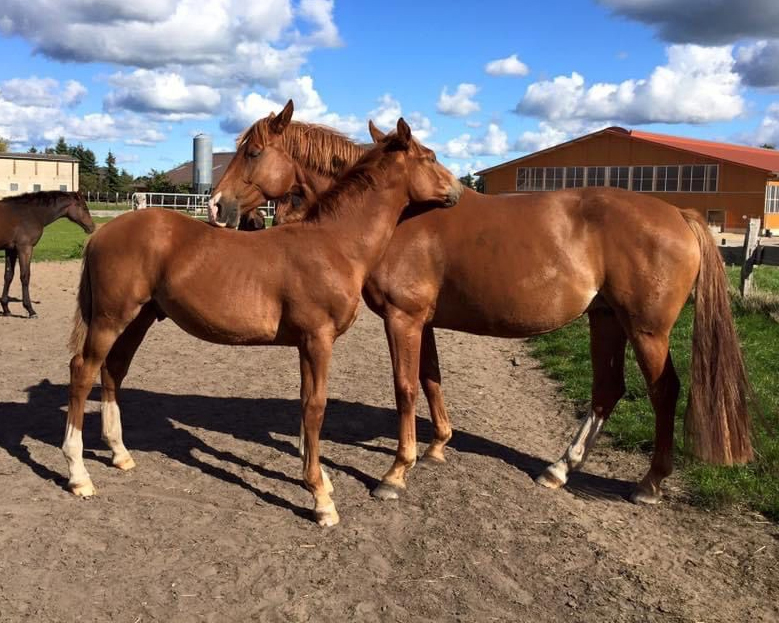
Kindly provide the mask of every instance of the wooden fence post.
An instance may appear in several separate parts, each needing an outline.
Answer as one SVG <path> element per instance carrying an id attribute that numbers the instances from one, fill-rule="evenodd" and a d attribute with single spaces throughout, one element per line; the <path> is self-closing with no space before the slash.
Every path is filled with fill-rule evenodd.
<path id="1" fill-rule="evenodd" d="M 745 297 L 750 294 L 753 286 L 752 279 L 752 273 L 755 262 L 755 254 L 758 244 L 758 238 L 760 227 L 760 219 L 756 218 L 750 218 L 745 236 L 743 250 L 743 261 L 741 270 L 740 287 L 741 295 Z"/>

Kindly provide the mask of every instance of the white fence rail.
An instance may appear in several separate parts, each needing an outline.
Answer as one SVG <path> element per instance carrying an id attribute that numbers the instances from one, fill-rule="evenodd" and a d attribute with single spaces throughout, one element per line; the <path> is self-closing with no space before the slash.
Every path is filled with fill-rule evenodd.
<path id="1" fill-rule="evenodd" d="M 206 215 L 210 194 L 163 193 L 153 192 L 137 192 L 132 195 L 132 206 L 134 210 L 147 208 L 158 207 L 184 211 L 195 216 Z M 271 201 L 260 207 L 269 218 L 275 216 L 275 203 Z"/>

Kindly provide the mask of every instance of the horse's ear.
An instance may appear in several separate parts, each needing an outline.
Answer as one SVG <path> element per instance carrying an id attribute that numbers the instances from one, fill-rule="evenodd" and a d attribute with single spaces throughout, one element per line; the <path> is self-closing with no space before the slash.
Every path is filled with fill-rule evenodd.
<path id="1" fill-rule="evenodd" d="M 384 139 L 386 135 L 374 125 L 373 121 L 369 119 L 369 123 L 368 125 L 369 129 L 369 133 L 374 143 L 378 143 Z"/>
<path id="2" fill-rule="evenodd" d="M 411 141 L 411 129 L 402 117 L 397 121 L 397 137 L 401 145 L 405 148 L 407 148 Z"/>
<path id="3" fill-rule="evenodd" d="M 294 107 L 292 99 L 290 99 L 278 116 L 272 119 L 270 126 L 272 131 L 277 134 L 282 134 L 289 124 L 292 118 Z"/>

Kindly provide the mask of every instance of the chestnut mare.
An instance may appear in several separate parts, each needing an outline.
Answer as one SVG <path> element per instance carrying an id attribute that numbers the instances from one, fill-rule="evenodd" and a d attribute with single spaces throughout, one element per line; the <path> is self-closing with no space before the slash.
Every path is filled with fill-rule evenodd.
<path id="1" fill-rule="evenodd" d="M 40 239 L 45 227 L 60 218 L 65 217 L 82 227 L 86 233 L 92 233 L 95 228 L 84 197 L 80 192 L 50 191 L 43 191 L 8 197 L 0 200 L 0 249 L 5 249 L 5 279 L 0 303 L 4 317 L 10 315 L 9 304 L 9 288 L 14 276 L 17 257 L 20 265 L 20 278 L 22 283 L 23 305 L 30 318 L 35 318 L 36 314 L 29 295 L 30 265 L 34 247 Z"/>
<path id="2" fill-rule="evenodd" d="M 700 216 L 647 195 L 609 188 L 589 188 L 523 195 L 486 196 L 466 189 L 457 205 L 449 210 L 429 210 L 399 223 L 381 263 L 372 271 L 362 291 L 366 304 L 384 319 L 392 359 L 400 428 L 396 460 L 374 492 L 380 498 L 396 498 L 405 487 L 406 474 L 416 461 L 415 405 L 419 380 L 429 403 L 435 435 L 423 458 L 440 463 L 452 430 L 443 399 L 433 326 L 484 335 L 519 338 L 553 331 L 586 313 L 589 317 L 593 373 L 591 411 L 562 457 L 537 478 L 537 482 L 552 489 L 564 486 L 571 471 L 581 467 L 602 426 L 625 391 L 623 370 L 626 342 L 630 342 L 646 380 L 656 419 L 655 444 L 650 468 L 631 496 L 633 502 L 659 502 L 661 481 L 672 472 L 674 417 L 680 384 L 669 353 L 669 335 L 685 302 L 695 287 L 695 320 L 692 344 L 692 380 L 685 421 L 686 440 L 691 453 L 703 460 L 724 465 L 745 462 L 752 458 L 745 369 L 730 310 L 726 278 L 716 245 Z M 332 184 L 340 167 L 359 158 L 362 149 L 337 131 L 294 121 L 282 135 L 269 130 L 272 116 L 251 126 L 216 191 L 250 199 L 238 206 L 243 213 L 260 194 L 264 200 L 286 195 L 290 188 L 276 182 L 271 193 L 255 182 L 266 175 L 265 166 L 276 166 L 289 154 L 304 171 L 303 181 L 320 193 Z M 278 222 L 308 219 L 304 201 L 297 213 L 288 202 L 279 205 Z M 383 134 L 371 127 L 373 139 L 382 140 Z M 291 100 L 282 114 L 291 115 Z M 268 153 L 266 161 L 251 156 Z"/>
<path id="3" fill-rule="evenodd" d="M 304 482 L 314 496 L 316 521 L 321 525 L 335 525 L 339 518 L 330 496 L 332 488 L 319 463 L 319 435 L 325 409 L 328 368 L 334 340 L 348 329 L 356 318 L 363 283 L 383 255 L 402 210 L 411 202 L 428 201 L 447 206 L 455 204 L 463 188 L 446 168 L 436 163 L 431 151 L 413 140 L 409 128 L 401 118 L 396 133 L 368 151 L 330 191 L 320 196 L 316 205 L 316 222 L 269 230 L 263 234 L 217 229 L 175 212 L 151 209 L 122 215 L 105 225 L 89 242 L 85 250 L 71 347 L 73 351 L 67 425 L 63 449 L 68 464 L 70 489 L 79 496 L 94 495 L 94 487 L 84 465 L 82 435 L 84 404 L 99 367 L 102 374 L 102 436 L 112 450 L 114 466 L 129 470 L 134 464 L 122 441 L 120 418 L 116 395 L 134 354 L 153 320 L 168 317 L 193 336 L 216 343 L 242 345 L 274 344 L 299 347 L 302 407 L 305 438 Z M 283 132 L 285 120 L 279 119 L 274 127 Z"/>

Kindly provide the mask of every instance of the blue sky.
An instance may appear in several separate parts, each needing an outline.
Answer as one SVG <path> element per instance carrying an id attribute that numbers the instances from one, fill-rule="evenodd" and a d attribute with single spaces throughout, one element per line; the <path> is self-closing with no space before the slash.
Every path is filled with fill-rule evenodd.
<path id="1" fill-rule="evenodd" d="M 774 0 L 584 0 L 532 2 L 373 2 L 317 0 L 152 0 L 85 2 L 81 0 L 4 0 L 0 11 L 0 133 L 19 151 L 53 144 L 59 135 L 92 148 L 102 160 L 110 148 L 133 174 L 169 168 L 191 157 L 191 136 L 202 130 L 212 135 L 215 148 L 229 149 L 241 128 L 294 98 L 297 119 L 325 123 L 364 140 L 369 116 L 386 129 L 401 113 L 419 136 L 458 174 L 485 167 L 611 124 L 688 136 L 754 144 L 779 142 L 779 3 Z"/>

